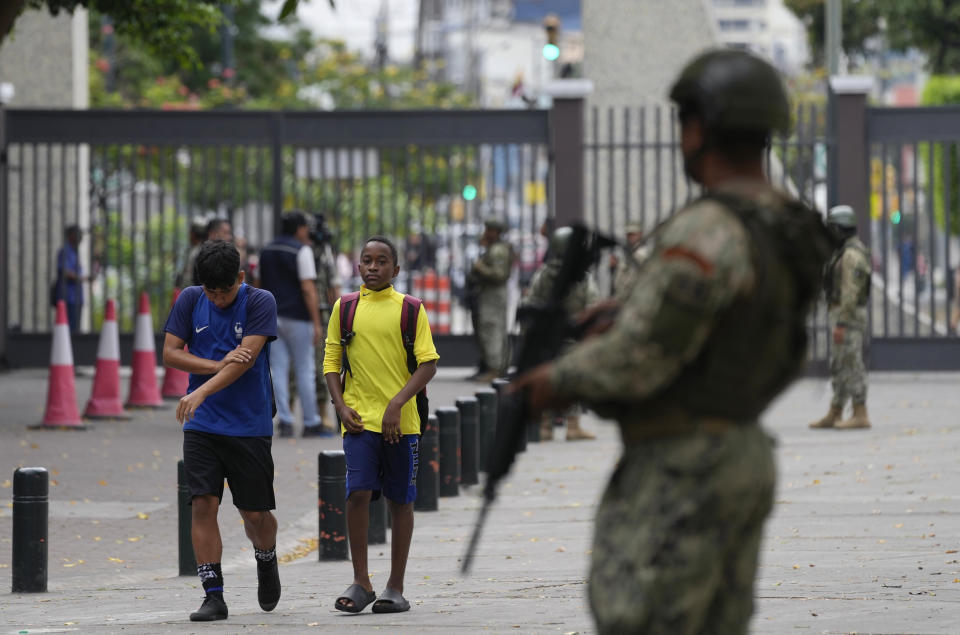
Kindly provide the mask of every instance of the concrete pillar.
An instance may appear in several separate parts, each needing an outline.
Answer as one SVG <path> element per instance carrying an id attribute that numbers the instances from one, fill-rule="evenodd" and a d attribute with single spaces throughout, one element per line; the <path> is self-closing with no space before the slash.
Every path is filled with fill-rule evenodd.
<path id="1" fill-rule="evenodd" d="M 557 226 L 570 225 L 584 220 L 584 99 L 593 91 L 592 81 L 581 79 L 561 79 L 547 83 L 544 92 L 553 98 L 553 109 L 551 115 L 551 144 L 554 160 L 551 182 L 554 194 L 549 198 L 553 202 Z"/>
<path id="2" fill-rule="evenodd" d="M 869 144 L 867 126 L 867 97 L 873 83 L 872 78 L 856 76 L 837 76 L 830 79 L 830 104 L 829 119 L 831 135 L 833 142 L 829 164 L 828 205 L 848 204 L 852 206 L 856 213 L 858 234 L 868 240 L 870 236 L 869 183 Z"/>

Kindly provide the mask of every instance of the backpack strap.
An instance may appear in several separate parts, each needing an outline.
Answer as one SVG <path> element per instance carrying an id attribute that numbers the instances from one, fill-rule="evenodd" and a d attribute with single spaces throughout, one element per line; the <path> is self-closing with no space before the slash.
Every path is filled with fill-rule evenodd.
<path id="1" fill-rule="evenodd" d="M 342 366 L 345 379 L 346 373 L 352 374 L 347 353 L 347 349 L 355 334 L 353 330 L 353 325 L 360 293 L 357 291 L 342 295 L 340 299 L 339 313 L 340 323 L 340 344 L 342 348 Z"/>
<path id="2" fill-rule="evenodd" d="M 418 298 L 408 295 L 404 295 L 401 316 L 401 334 L 403 345 L 407 355 L 407 364 L 408 370 L 411 374 L 416 371 L 418 365 L 416 359 L 414 352 L 414 343 L 416 338 L 416 334 L 418 317 L 422 301 Z"/>

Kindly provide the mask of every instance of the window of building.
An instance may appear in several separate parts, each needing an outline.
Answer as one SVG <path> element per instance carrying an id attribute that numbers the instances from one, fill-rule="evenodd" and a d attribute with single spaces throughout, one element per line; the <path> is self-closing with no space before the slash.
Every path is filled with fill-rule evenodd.
<path id="1" fill-rule="evenodd" d="M 748 30 L 750 27 L 750 21 L 745 19 L 720 19 L 717 24 L 722 31 L 739 31 Z"/>

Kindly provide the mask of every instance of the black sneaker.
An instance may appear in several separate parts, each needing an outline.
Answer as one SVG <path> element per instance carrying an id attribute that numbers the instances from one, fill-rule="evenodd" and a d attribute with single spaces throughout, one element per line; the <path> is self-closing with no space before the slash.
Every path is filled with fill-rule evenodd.
<path id="1" fill-rule="evenodd" d="M 278 604 L 281 594 L 281 587 L 278 570 L 278 562 L 275 558 L 271 563 L 257 563 L 258 585 L 258 599 L 261 609 L 268 612 L 273 610 Z"/>
<path id="2" fill-rule="evenodd" d="M 288 438 L 294 436 L 293 424 L 280 422 L 277 427 L 278 431 L 278 436 L 282 438 Z"/>
<path id="3" fill-rule="evenodd" d="M 221 592 L 213 592 L 206 595 L 201 606 L 197 611 L 190 614 L 190 621 L 214 621 L 227 619 L 228 615 L 228 609 Z"/>

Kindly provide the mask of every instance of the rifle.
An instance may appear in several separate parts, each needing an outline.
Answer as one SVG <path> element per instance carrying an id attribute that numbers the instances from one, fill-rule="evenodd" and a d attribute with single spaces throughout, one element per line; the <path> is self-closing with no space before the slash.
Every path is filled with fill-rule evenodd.
<path id="1" fill-rule="evenodd" d="M 565 341 L 577 336 L 578 330 L 569 319 L 558 319 L 563 313 L 562 303 L 576 283 L 584 279 L 587 272 L 598 260 L 600 250 L 618 244 L 615 240 L 585 228 L 581 225 L 575 225 L 547 303 L 541 306 L 525 307 L 517 313 L 523 326 L 522 335 L 517 347 L 516 375 L 520 375 L 555 356 Z M 497 422 L 483 492 L 483 501 L 474 530 L 462 563 L 461 572 L 467 575 L 488 512 L 496 498 L 498 484 L 509 472 L 517 454 L 528 423 L 527 401 L 524 394 L 501 392 L 498 399 Z"/>

